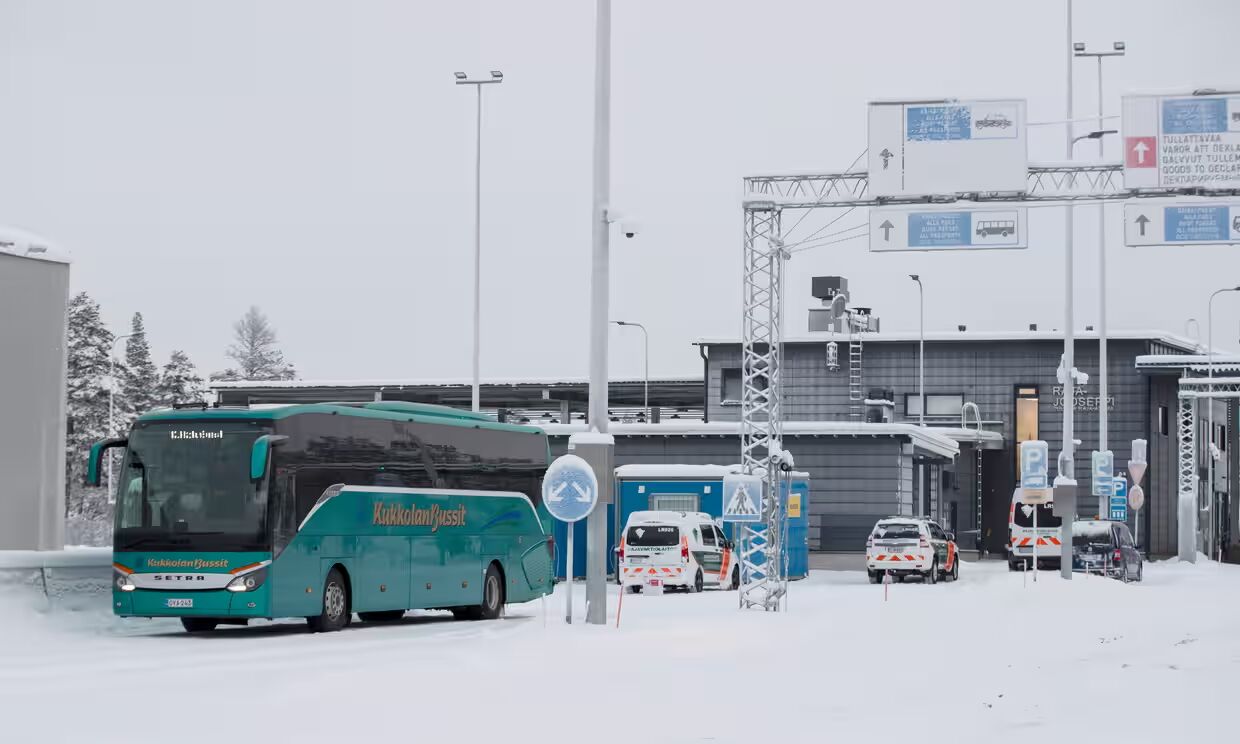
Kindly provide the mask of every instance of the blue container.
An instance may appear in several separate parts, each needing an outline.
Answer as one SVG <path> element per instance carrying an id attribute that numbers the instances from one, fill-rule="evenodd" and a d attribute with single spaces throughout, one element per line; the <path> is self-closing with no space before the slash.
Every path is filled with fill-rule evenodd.
<path id="1" fill-rule="evenodd" d="M 722 485 L 725 474 L 741 472 L 740 466 L 689 465 L 626 465 L 616 469 L 616 502 L 609 528 L 609 570 L 614 571 L 615 547 L 617 536 L 631 513 L 636 511 L 655 510 L 704 512 L 715 518 L 723 516 Z M 793 473 L 790 499 L 786 496 L 780 501 L 791 509 L 787 524 L 787 540 L 785 547 L 789 579 L 804 578 L 808 572 L 808 521 L 809 479 L 806 473 Z M 582 541 L 580 547 L 575 543 L 576 560 L 584 560 L 584 527 L 573 539 Z M 733 539 L 733 524 L 724 524 L 724 534 Z M 584 566 L 580 573 L 574 563 L 574 574 L 584 575 Z M 561 561 L 558 575 L 563 576 L 564 567 Z"/>

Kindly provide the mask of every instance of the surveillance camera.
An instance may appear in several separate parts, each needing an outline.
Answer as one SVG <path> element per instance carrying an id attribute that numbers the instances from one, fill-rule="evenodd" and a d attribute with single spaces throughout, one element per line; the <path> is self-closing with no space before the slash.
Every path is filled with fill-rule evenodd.
<path id="1" fill-rule="evenodd" d="M 640 233 L 641 227 L 639 223 L 635 221 L 629 220 L 621 223 L 621 231 L 625 238 L 633 238 Z"/>

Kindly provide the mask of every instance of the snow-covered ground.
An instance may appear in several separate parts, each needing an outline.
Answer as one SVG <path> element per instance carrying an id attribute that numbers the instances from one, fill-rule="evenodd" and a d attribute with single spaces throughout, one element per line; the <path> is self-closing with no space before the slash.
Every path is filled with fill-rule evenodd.
<path id="1" fill-rule="evenodd" d="M 618 588 L 611 586 L 608 627 L 563 624 L 563 596 L 515 607 L 504 620 L 469 624 L 422 612 L 394 625 L 356 624 L 345 632 L 311 636 L 300 622 L 221 630 L 206 636 L 187 636 L 175 621 L 117 620 L 105 611 L 42 612 L 12 593 L 0 602 L 0 714 L 5 740 L 16 742 L 360 742 L 381 741 L 540 742 L 831 742 L 899 740 L 909 742 L 1213 742 L 1233 729 L 1231 704 L 1240 692 L 1240 566 L 1148 564 L 1142 586 L 1080 576 L 1070 584 L 1045 571 L 1035 585 L 997 563 L 965 564 L 956 584 L 893 584 L 889 600 L 859 572 L 819 572 L 793 585 L 787 613 L 739 612 L 735 593 L 625 597 L 620 629 L 614 626 Z M 770 695 L 751 680 L 770 679 Z"/>

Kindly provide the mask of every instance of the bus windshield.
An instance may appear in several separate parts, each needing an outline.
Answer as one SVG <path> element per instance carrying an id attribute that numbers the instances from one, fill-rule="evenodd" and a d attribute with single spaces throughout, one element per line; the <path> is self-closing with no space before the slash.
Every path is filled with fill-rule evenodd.
<path id="1" fill-rule="evenodd" d="M 228 551 L 265 550 L 269 544 L 266 526 L 267 488 L 250 480 L 250 455 L 255 440 L 270 430 L 250 421 L 200 421 L 164 421 L 136 427 L 129 436 L 127 451 L 118 482 L 114 550 L 183 551 Z"/>

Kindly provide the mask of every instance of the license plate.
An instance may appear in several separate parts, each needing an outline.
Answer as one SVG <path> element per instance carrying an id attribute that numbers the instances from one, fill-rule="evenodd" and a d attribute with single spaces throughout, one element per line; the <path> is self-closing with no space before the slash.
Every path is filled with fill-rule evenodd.
<path id="1" fill-rule="evenodd" d="M 1090 555 L 1086 555 L 1082 557 L 1085 563 L 1098 563 L 1102 560 L 1100 556 Z"/>
<path id="2" fill-rule="evenodd" d="M 193 608 L 193 598 L 173 598 L 166 600 L 166 608 Z"/>
<path id="3" fill-rule="evenodd" d="M 643 563 L 647 560 L 645 556 L 632 556 L 629 560 L 633 563 Z"/>
<path id="4" fill-rule="evenodd" d="M 902 553 L 906 552 L 906 549 L 896 546 L 888 546 L 883 549 L 888 553 Z"/>

